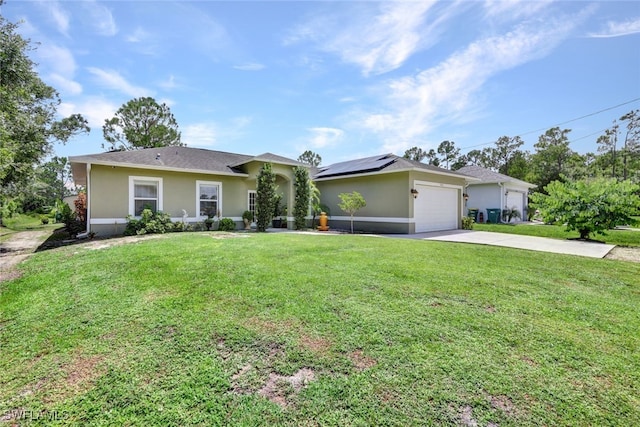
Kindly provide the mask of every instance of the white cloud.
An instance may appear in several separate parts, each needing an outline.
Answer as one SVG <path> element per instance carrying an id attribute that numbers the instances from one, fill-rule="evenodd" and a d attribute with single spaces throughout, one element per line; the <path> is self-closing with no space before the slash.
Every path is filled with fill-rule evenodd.
<path id="1" fill-rule="evenodd" d="M 78 103 L 72 103 L 64 102 L 59 105 L 58 109 L 58 113 L 65 117 L 73 114 L 80 113 L 86 118 L 92 130 L 92 134 L 96 133 L 100 134 L 105 121 L 105 120 L 113 117 L 120 106 L 113 103 L 106 99 L 98 97 L 89 97 Z"/>
<path id="2" fill-rule="evenodd" d="M 315 42 L 320 50 L 336 54 L 345 62 L 355 64 L 361 68 L 363 75 L 382 74 L 398 68 L 414 53 L 433 44 L 441 26 L 453 15 L 467 6 L 457 2 L 450 3 L 433 10 L 437 1 L 412 2 L 401 1 L 395 2 L 367 3 L 359 4 L 357 10 L 349 10 L 344 16 L 321 16 L 304 23 L 292 30 L 284 41 L 285 45 L 295 44 L 307 41 Z M 369 6 L 377 7 L 372 11 Z"/>
<path id="3" fill-rule="evenodd" d="M 174 75 L 170 75 L 166 80 L 159 82 L 159 86 L 166 90 L 170 90 L 175 88 L 179 85 L 176 82 L 175 76 Z"/>
<path id="4" fill-rule="evenodd" d="M 438 65 L 412 76 L 388 80 L 378 91 L 383 94 L 383 108 L 371 113 L 354 112 L 352 119 L 357 125 L 382 136 L 386 143 L 385 147 L 391 151 L 411 145 L 443 121 L 450 122 L 464 120 L 470 111 L 474 111 L 476 99 L 487 81 L 500 73 L 546 55 L 565 39 L 585 17 L 581 15 L 569 20 L 559 16 L 557 20 L 547 20 L 544 26 L 539 22 L 519 26 L 504 34 L 478 40 L 470 44 L 464 49 L 455 53 Z"/>
<path id="5" fill-rule="evenodd" d="M 507 20 L 515 20 L 520 18 L 534 15 L 554 2 L 554 0 L 537 0 L 533 1 L 529 0 L 485 0 L 484 5 L 485 15 L 490 18 L 499 18 Z"/>
<path id="6" fill-rule="evenodd" d="M 252 118 L 248 116 L 238 116 L 229 119 L 223 123 L 205 122 L 193 123 L 182 128 L 182 141 L 191 147 L 232 146 L 237 140 L 242 138 L 245 128 L 251 124 Z"/>
<path id="7" fill-rule="evenodd" d="M 233 66 L 233 68 L 238 70 L 245 71 L 257 71 L 261 70 L 265 68 L 265 65 L 258 63 L 249 63 L 245 64 L 237 65 Z"/>
<path id="8" fill-rule="evenodd" d="M 37 58 L 43 70 L 43 78 L 64 95 L 79 95 L 82 91 L 82 86 L 74 80 L 77 67 L 74 56 L 69 49 L 53 44 L 48 44 L 46 49 L 37 49 L 36 54 Z"/>
<path id="9" fill-rule="evenodd" d="M 597 38 L 606 38 L 617 37 L 640 33 L 640 18 L 635 18 L 630 20 L 622 22 L 609 21 L 607 24 L 605 29 L 598 33 L 593 33 L 589 34 L 590 37 Z"/>
<path id="10" fill-rule="evenodd" d="M 162 98 L 156 101 L 160 104 L 160 105 L 165 104 L 169 107 L 172 107 L 177 104 L 175 103 L 177 102 L 172 99 L 168 98 Z"/>
<path id="11" fill-rule="evenodd" d="M 217 134 L 215 125 L 211 123 L 197 123 L 186 126 L 182 132 L 181 141 L 191 147 L 210 147 L 216 145 L 217 140 L 216 136 Z"/>
<path id="12" fill-rule="evenodd" d="M 47 44 L 46 49 L 38 49 L 37 54 L 39 59 L 43 65 L 49 67 L 53 72 L 67 77 L 68 78 L 74 76 L 77 66 L 73 54 L 69 49 L 52 44 Z"/>
<path id="13" fill-rule="evenodd" d="M 316 127 L 307 129 L 312 134 L 308 141 L 311 146 L 315 148 L 325 148 L 333 146 L 337 144 L 342 138 L 344 134 L 343 130 L 335 128 L 323 127 Z"/>
<path id="14" fill-rule="evenodd" d="M 145 88 L 133 85 L 130 83 L 116 71 L 112 70 L 105 70 L 95 67 L 88 67 L 87 70 L 97 78 L 98 82 L 107 87 L 121 92 L 129 96 L 136 97 L 148 96 L 152 95 L 152 91 Z"/>
<path id="15" fill-rule="evenodd" d="M 52 86 L 56 88 L 58 91 L 64 95 L 78 95 L 82 93 L 82 85 L 72 80 L 58 74 L 52 74 L 48 76 L 48 80 L 51 81 Z"/>
<path id="16" fill-rule="evenodd" d="M 132 43 L 140 43 L 144 42 L 149 39 L 150 35 L 150 33 L 146 31 L 142 28 L 141 27 L 137 27 L 134 31 L 134 32 L 125 37 L 125 41 Z"/>
<path id="17" fill-rule="evenodd" d="M 98 3 L 94 0 L 90 0 L 82 3 L 91 21 L 90 25 L 97 34 L 105 36 L 113 36 L 118 33 L 118 28 L 112 13 L 108 8 Z"/>
<path id="18" fill-rule="evenodd" d="M 51 0 L 47 1 L 42 1 L 38 3 L 45 8 L 48 18 L 52 20 L 56 26 L 57 30 L 64 35 L 68 35 L 69 26 L 70 20 L 69 14 L 62 7 L 60 3 L 56 0 Z"/>

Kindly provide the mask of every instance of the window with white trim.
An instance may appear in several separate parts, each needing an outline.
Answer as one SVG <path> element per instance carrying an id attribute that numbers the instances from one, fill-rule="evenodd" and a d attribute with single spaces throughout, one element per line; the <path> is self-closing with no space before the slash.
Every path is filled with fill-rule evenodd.
<path id="1" fill-rule="evenodd" d="M 256 200 L 257 192 L 254 190 L 249 190 L 248 193 L 248 210 L 252 212 L 254 219 L 256 218 Z"/>
<path id="2" fill-rule="evenodd" d="M 129 176 L 129 214 L 133 216 L 141 216 L 143 209 L 149 209 L 155 212 L 162 210 L 162 178 L 152 177 L 147 177 Z"/>
<path id="3" fill-rule="evenodd" d="M 218 212 L 221 212 L 221 194 L 222 184 L 218 182 L 197 181 L 197 202 L 196 211 L 199 217 L 209 217 L 218 216 Z"/>

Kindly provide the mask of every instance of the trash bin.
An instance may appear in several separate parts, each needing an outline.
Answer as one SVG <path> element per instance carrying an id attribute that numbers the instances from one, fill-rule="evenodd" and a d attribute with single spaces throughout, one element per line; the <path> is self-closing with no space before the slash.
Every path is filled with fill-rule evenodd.
<path id="1" fill-rule="evenodd" d="M 468 217 L 473 218 L 475 223 L 479 222 L 478 221 L 478 217 L 479 209 L 475 209 L 470 208 L 469 210 L 468 208 Z"/>
<path id="2" fill-rule="evenodd" d="M 487 222 L 490 223 L 498 223 L 500 219 L 500 217 L 501 209 L 497 208 L 499 209 L 487 209 Z"/>

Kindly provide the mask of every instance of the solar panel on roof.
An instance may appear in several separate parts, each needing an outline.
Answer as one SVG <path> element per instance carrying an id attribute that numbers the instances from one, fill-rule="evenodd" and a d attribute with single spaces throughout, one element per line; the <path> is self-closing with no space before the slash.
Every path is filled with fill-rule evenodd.
<path id="1" fill-rule="evenodd" d="M 395 161 L 395 157 L 391 156 L 376 156 L 374 157 L 364 158 L 340 163 L 333 165 L 325 169 L 316 175 L 318 178 L 337 175 L 355 174 L 355 173 L 379 170 L 387 166 Z"/>

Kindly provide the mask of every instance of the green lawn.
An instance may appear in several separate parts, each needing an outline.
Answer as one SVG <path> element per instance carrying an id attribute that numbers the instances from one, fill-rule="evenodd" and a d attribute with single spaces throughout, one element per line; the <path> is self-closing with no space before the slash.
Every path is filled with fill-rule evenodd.
<path id="1" fill-rule="evenodd" d="M 463 244 L 344 235 L 238 234 L 226 239 L 215 233 L 183 233 L 98 250 L 75 246 L 37 253 L 22 266 L 23 278 L 0 284 L 0 418 L 17 420 L 26 413 L 41 415 L 33 424 L 164 426 L 169 425 L 489 425 L 511 426 L 640 425 L 640 310 L 640 264 Z"/>
<path id="2" fill-rule="evenodd" d="M 565 226 L 537 224 L 539 225 L 527 224 L 494 224 L 480 223 L 474 225 L 474 230 L 526 235 L 563 239 L 574 238 L 578 238 L 580 234 L 576 231 L 570 232 L 565 232 Z M 640 245 L 640 232 L 627 230 L 608 230 L 605 235 L 593 235 L 592 239 L 615 245 L 635 247 Z"/>
<path id="3" fill-rule="evenodd" d="M 44 215 L 34 214 L 16 214 L 10 218 L 2 218 L 2 226 L 0 226 L 0 242 L 6 240 L 7 236 L 17 231 L 34 230 L 50 230 L 61 227 L 63 225 L 61 224 L 50 223 L 46 225 L 42 225 L 41 218 Z"/>

